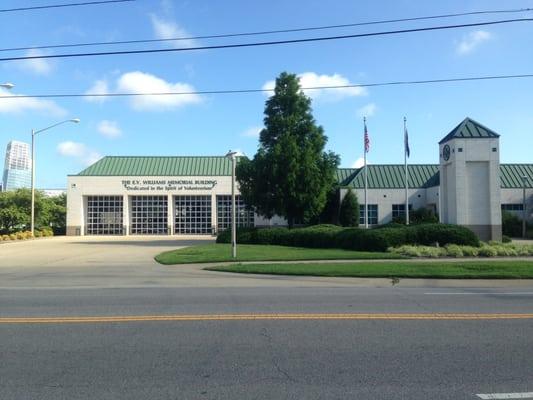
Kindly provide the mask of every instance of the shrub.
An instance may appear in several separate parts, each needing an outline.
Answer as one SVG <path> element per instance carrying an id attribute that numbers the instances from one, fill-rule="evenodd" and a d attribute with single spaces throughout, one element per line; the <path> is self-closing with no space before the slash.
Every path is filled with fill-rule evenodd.
<path id="1" fill-rule="evenodd" d="M 46 237 L 53 236 L 53 230 L 51 228 L 47 227 L 43 227 L 42 229 L 41 227 L 41 232 L 43 237 Z"/>
<path id="2" fill-rule="evenodd" d="M 503 235 L 502 238 L 502 243 L 511 243 L 512 241 L 510 237 L 505 235 Z"/>
<path id="3" fill-rule="evenodd" d="M 522 221 L 516 214 L 506 211 L 502 211 L 502 231 L 505 236 L 514 237 L 522 237 Z M 533 224 L 527 221 L 526 228 L 526 238 L 533 238 Z"/>
<path id="4" fill-rule="evenodd" d="M 280 245 L 319 248 L 341 248 L 350 250 L 369 251 L 385 251 L 391 247 L 398 247 L 404 245 L 432 245 L 436 243 L 443 245 L 451 244 L 477 246 L 479 245 L 479 241 L 473 232 L 463 227 L 452 225 L 430 224 L 422 224 L 414 226 L 398 226 L 390 225 L 377 229 L 342 228 L 335 225 L 319 225 L 302 228 L 289 229 L 284 227 L 266 228 L 239 228 L 237 232 L 237 242 L 242 243 Z M 231 232 L 227 230 L 220 233 L 217 238 L 217 243 L 231 243 Z M 436 254 L 433 249 L 431 255 Z"/>
<path id="5" fill-rule="evenodd" d="M 416 210 L 409 210 L 409 218 L 410 224 L 417 225 L 415 224 L 430 223 L 438 223 L 439 221 L 438 215 L 437 215 L 430 209 L 423 207 Z M 405 215 L 397 217 L 393 217 L 393 223 L 398 224 L 405 225 Z"/>
<path id="6" fill-rule="evenodd" d="M 42 237 L 42 232 L 38 230 L 35 230 L 34 235 L 34 237 L 38 238 Z"/>
<path id="7" fill-rule="evenodd" d="M 488 245 L 484 245 L 479 249 L 478 254 L 481 257 L 496 257 L 498 254 L 497 250 L 492 246 Z"/>
<path id="8" fill-rule="evenodd" d="M 11 240 L 17 240 L 17 235 L 15 234 L 9 234 L 10 241 Z"/>
<path id="9" fill-rule="evenodd" d="M 477 247 L 469 246 L 461 246 L 461 249 L 464 257 L 477 257 L 479 254 L 479 250 L 481 250 Z"/>
<path id="10" fill-rule="evenodd" d="M 445 247 L 447 256 L 454 257 L 463 257 L 464 255 L 463 251 L 461 247 L 461 246 L 454 244 L 450 244 Z"/>
<path id="11" fill-rule="evenodd" d="M 356 228 L 340 230 L 336 236 L 337 241 L 336 242 L 338 247 L 350 250 L 369 251 L 385 251 L 390 247 L 397 247 L 404 244 L 414 244 L 414 240 L 409 240 L 410 234 L 409 229 L 402 229 L 388 228 L 365 230 Z"/>
<path id="12" fill-rule="evenodd" d="M 391 247 L 386 251 L 401 255 L 412 257 L 420 257 L 421 255 L 421 251 L 420 246 L 406 245 L 402 245 L 402 246 L 395 248 Z"/>
<path id="13" fill-rule="evenodd" d="M 468 245 L 478 247 L 480 242 L 477 236 L 470 230 L 462 226 L 445 224 L 423 224 L 409 227 L 414 230 L 416 235 L 416 243 L 429 245 L 436 243 L 442 246 L 449 244 Z"/>
<path id="14" fill-rule="evenodd" d="M 496 252 L 498 256 L 516 256 L 519 254 L 518 253 L 514 247 L 501 244 L 499 245 L 493 245 L 491 246 Z"/>
<path id="15" fill-rule="evenodd" d="M 422 257 L 437 258 L 446 256 L 446 249 L 442 247 L 426 246 L 417 246 L 420 248 L 420 252 Z"/>

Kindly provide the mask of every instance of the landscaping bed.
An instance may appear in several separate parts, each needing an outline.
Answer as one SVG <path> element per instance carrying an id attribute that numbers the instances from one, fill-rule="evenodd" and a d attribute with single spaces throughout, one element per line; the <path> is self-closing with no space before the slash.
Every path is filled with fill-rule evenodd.
<path id="1" fill-rule="evenodd" d="M 50 228 L 45 228 L 41 230 L 35 230 L 35 234 L 32 235 L 31 231 L 21 231 L 8 234 L 0 234 L 0 241 L 16 241 L 25 240 L 42 237 L 46 237 L 53 236 L 53 232 Z"/>
<path id="2" fill-rule="evenodd" d="M 451 257 L 455 258 L 468 257 L 524 257 L 533 256 L 533 245 L 509 243 L 490 242 L 488 243 L 482 243 L 480 247 L 468 246 L 462 246 L 451 244 L 443 247 L 403 245 L 403 246 L 388 249 L 389 253 L 411 257 L 419 257 L 434 258 Z"/>

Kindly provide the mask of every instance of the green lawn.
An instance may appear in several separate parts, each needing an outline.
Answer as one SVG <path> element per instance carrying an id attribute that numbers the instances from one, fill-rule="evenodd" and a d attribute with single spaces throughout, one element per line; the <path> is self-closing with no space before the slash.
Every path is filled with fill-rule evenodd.
<path id="1" fill-rule="evenodd" d="M 397 259 L 403 257 L 389 253 L 351 251 L 339 249 L 318 249 L 263 245 L 238 245 L 237 249 L 238 256 L 236 261 L 282 261 L 305 260 L 354 259 Z M 162 264 L 170 265 L 174 264 L 197 263 L 215 262 L 234 261 L 231 257 L 231 245 L 227 244 L 210 244 L 204 245 L 194 246 L 162 253 L 156 256 L 155 260 Z"/>
<path id="2" fill-rule="evenodd" d="M 388 261 L 372 263 L 365 262 L 351 263 L 336 263 L 278 264 L 236 264 L 225 266 L 213 266 L 205 269 L 216 271 L 261 274 L 297 275 L 340 277 L 366 277 L 409 278 L 455 278 L 478 279 L 484 278 L 491 279 L 510 279 L 514 278 L 533 279 L 533 261 L 481 261 L 447 262 L 438 261 L 432 262 Z"/>

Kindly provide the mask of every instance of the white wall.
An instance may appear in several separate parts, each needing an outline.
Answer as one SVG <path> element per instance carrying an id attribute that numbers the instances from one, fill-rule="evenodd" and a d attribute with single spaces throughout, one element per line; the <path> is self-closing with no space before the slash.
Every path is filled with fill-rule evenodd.
<path id="1" fill-rule="evenodd" d="M 216 226 L 216 195 L 226 195 L 231 194 L 231 176 L 203 177 L 202 176 L 180 177 L 157 176 L 153 177 L 125 177 L 115 176 L 111 177 L 89 176 L 69 176 L 67 190 L 67 227 L 79 227 L 82 235 L 85 230 L 85 221 L 86 197 L 94 195 L 113 195 L 124 196 L 123 222 L 127 229 L 129 225 L 129 196 L 142 195 L 168 195 L 169 215 L 169 225 L 173 225 L 174 219 L 172 215 L 173 205 L 173 195 L 212 195 L 212 226 Z M 192 181 L 193 185 L 183 184 L 168 184 L 172 181 Z M 216 181 L 216 185 L 206 184 L 194 184 L 198 181 Z M 167 182 L 164 184 L 148 184 L 147 181 L 156 182 Z M 138 180 L 138 184 L 133 182 Z"/>
<path id="2" fill-rule="evenodd" d="M 392 204 L 405 204 L 405 189 L 368 189 L 367 192 L 368 204 L 378 204 L 378 224 L 384 224 L 392 222 Z M 426 190 L 422 188 L 416 189 L 409 189 L 409 204 L 411 204 L 413 210 L 424 207 L 428 204 Z M 357 196 L 358 202 L 362 206 L 364 203 L 364 189 L 352 189 Z M 340 192 L 340 200 L 342 201 L 348 190 L 347 188 L 342 188 Z"/>
<path id="3" fill-rule="evenodd" d="M 446 223 L 454 223 L 464 225 L 481 225 L 494 226 L 501 225 L 501 209 L 499 147 L 499 138 L 475 138 L 463 139 L 457 138 L 439 145 L 439 154 L 441 175 L 442 221 Z M 443 157 L 443 150 L 446 145 L 450 146 L 451 151 L 449 160 L 445 161 Z"/>

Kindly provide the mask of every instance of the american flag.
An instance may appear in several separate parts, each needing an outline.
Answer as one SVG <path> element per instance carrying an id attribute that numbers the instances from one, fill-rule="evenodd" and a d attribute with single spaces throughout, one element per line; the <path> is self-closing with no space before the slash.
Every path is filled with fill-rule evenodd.
<path id="1" fill-rule="evenodd" d="M 370 148 L 370 141 L 367 128 L 366 121 L 364 124 L 364 145 L 365 153 L 368 153 Z"/>

